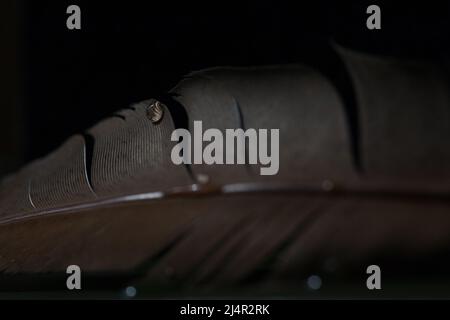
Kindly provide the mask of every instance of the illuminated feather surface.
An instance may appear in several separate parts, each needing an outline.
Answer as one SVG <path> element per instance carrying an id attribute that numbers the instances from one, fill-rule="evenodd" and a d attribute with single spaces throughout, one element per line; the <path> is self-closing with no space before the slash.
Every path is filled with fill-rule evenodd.
<path id="1" fill-rule="evenodd" d="M 421 62 L 399 61 L 336 48 L 335 71 L 328 73 L 313 66 L 278 66 L 247 68 L 215 68 L 189 74 L 167 95 L 135 104 L 117 113 L 81 134 L 71 137 L 55 152 L 30 164 L 17 173 L 4 179 L 0 191 L 0 266 L 2 287 L 16 289 L 41 287 L 52 286 L 63 289 L 66 282 L 55 280 L 65 276 L 66 266 L 78 264 L 88 279 L 88 285 L 95 289 L 133 284 L 147 289 L 150 295 L 227 295 L 308 296 L 307 279 L 314 274 L 322 279 L 321 292 L 328 296 L 366 295 L 366 267 L 374 263 L 382 268 L 385 294 L 393 296 L 398 288 L 418 288 L 419 294 L 448 294 L 440 289 L 450 274 L 450 180 L 450 105 L 448 76 L 440 67 Z M 192 128 L 193 121 L 201 120 L 204 128 L 280 129 L 280 169 L 276 176 L 260 176 L 259 165 L 173 165 L 170 156 L 172 147 L 171 134 L 175 128 Z M 155 124 L 147 117 L 147 107 L 158 100 L 165 108 L 162 121 Z M 206 175 L 208 182 L 198 181 Z"/>

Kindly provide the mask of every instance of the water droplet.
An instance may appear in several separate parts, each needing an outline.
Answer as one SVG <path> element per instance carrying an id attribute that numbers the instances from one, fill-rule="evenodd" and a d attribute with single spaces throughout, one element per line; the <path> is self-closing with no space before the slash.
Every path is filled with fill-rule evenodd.
<path id="1" fill-rule="evenodd" d="M 320 277 L 316 275 L 311 275 L 307 280 L 307 284 L 309 288 L 313 290 L 317 290 L 321 288 L 322 284 L 322 281 Z"/>

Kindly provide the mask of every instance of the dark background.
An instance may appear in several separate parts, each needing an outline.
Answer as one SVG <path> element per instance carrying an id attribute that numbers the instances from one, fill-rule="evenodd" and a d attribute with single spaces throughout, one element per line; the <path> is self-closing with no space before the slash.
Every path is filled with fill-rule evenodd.
<path id="1" fill-rule="evenodd" d="M 132 1 L 18 1 L 2 0 L 0 7 L 1 30 L 0 75 L 0 107 L 2 112 L 0 132 L 0 173 L 14 170 L 23 163 L 44 155 L 59 145 L 69 136 L 85 129 L 109 114 L 134 102 L 156 96 L 170 89 L 185 74 L 198 69 L 221 65 L 241 66 L 312 62 L 326 65 L 328 44 L 330 40 L 347 47 L 383 55 L 440 60 L 448 58 L 450 47 L 450 2 L 422 2 L 338 1 L 297 1 L 286 4 L 276 1 L 241 1 L 237 3 L 211 1 L 207 4 L 194 4 L 185 2 L 149 1 L 142 2 Z M 366 30 L 366 7 L 371 4 L 379 4 L 382 12 L 382 30 Z M 81 6 L 82 30 L 67 30 L 66 25 L 66 9 L 71 3 Z"/>

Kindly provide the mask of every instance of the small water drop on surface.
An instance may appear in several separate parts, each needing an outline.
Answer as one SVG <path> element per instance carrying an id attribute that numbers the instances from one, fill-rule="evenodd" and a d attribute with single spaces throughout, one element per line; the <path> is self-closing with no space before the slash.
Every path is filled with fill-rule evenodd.
<path id="1" fill-rule="evenodd" d="M 137 292 L 136 288 L 132 286 L 128 286 L 125 290 L 125 295 L 128 297 L 132 298 L 136 296 Z"/>
<path id="2" fill-rule="evenodd" d="M 307 280 L 307 284 L 309 288 L 313 290 L 317 290 L 321 288 L 322 284 L 322 281 L 320 277 L 316 275 L 311 275 Z"/>

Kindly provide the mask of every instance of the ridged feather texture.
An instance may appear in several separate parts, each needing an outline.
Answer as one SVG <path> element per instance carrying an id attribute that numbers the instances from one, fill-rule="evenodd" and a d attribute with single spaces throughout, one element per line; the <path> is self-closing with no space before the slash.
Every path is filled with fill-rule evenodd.
<path id="1" fill-rule="evenodd" d="M 206 293 L 222 288 L 261 288 L 260 293 L 285 293 L 302 285 L 309 275 L 316 274 L 335 282 L 352 279 L 364 287 L 365 266 L 380 263 L 389 275 L 428 279 L 450 268 L 449 176 L 450 172 L 450 101 L 448 80 L 443 71 L 432 64 L 382 58 L 336 48 L 347 83 L 338 83 L 310 66 L 280 66 L 249 68 L 215 68 L 193 73 L 180 82 L 163 101 L 164 113 L 161 122 L 153 123 L 146 113 L 154 98 L 120 111 L 82 134 L 72 137 L 57 150 L 45 158 L 36 161 L 2 182 L 0 197 L 0 269 L 5 275 L 22 274 L 62 273 L 69 264 L 76 263 L 91 275 L 119 274 L 138 284 Z M 170 159 L 172 131 L 180 125 L 180 105 L 185 115 L 188 129 L 192 130 L 193 121 L 202 120 L 204 128 L 280 129 L 280 172 L 274 176 L 260 176 L 255 165 L 174 165 Z M 209 183 L 202 186 L 197 180 L 198 175 L 208 175 Z M 408 274 L 403 266 L 407 263 L 413 267 Z M 352 98 L 342 91 L 343 87 L 349 88 Z M 154 194 L 157 199 L 147 200 Z"/>

